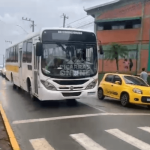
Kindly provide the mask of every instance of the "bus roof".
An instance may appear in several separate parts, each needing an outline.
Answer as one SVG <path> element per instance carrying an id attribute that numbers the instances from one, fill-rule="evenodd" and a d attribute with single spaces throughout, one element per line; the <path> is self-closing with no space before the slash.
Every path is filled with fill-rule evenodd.
<path id="1" fill-rule="evenodd" d="M 39 35 L 40 36 L 44 30 L 61 30 L 74 31 L 80 31 L 85 32 L 94 33 L 94 32 L 87 30 L 78 29 L 72 28 L 57 28 L 45 27 L 40 30 L 40 31 L 28 34 L 25 38 L 22 39 L 24 40 L 20 40 L 20 41 L 13 44 L 7 48 L 7 49 L 21 43 L 26 40 L 31 39 L 31 38 Z"/>

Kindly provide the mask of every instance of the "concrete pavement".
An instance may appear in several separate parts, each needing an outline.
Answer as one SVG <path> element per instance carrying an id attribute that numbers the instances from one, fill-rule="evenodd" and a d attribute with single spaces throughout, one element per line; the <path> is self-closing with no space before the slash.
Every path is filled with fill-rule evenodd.
<path id="1" fill-rule="evenodd" d="M 136 150 L 141 149 L 146 150 L 150 150 L 150 111 L 145 107 L 138 106 L 134 106 L 130 108 L 123 108 L 118 101 L 107 99 L 103 101 L 96 100 L 98 98 L 92 99 L 84 99 L 78 100 L 78 106 L 67 106 L 65 100 L 58 103 L 54 103 L 48 102 L 43 108 L 38 101 L 31 101 L 27 93 L 21 90 L 14 90 L 11 83 L 0 77 L 0 100 L 18 141 L 22 150 L 86 150 L 84 149 L 93 150 Z"/>

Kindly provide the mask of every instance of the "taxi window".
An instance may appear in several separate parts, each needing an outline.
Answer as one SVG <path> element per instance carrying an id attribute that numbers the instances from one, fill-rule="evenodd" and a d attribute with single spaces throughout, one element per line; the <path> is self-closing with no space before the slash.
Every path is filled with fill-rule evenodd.
<path id="1" fill-rule="evenodd" d="M 106 82 L 111 82 L 112 84 L 113 80 L 113 77 L 115 76 L 111 75 L 107 75 L 105 79 Z"/>
<path id="2" fill-rule="evenodd" d="M 121 78 L 117 75 L 115 75 L 114 78 L 114 84 L 116 81 L 120 81 L 121 85 L 122 83 L 122 82 Z"/>

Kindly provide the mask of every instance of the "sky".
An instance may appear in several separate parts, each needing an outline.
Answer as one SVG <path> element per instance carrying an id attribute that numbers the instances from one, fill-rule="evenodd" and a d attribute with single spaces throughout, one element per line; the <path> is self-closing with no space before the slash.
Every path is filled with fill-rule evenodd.
<path id="1" fill-rule="evenodd" d="M 84 9 L 101 4 L 112 1 L 113 0 L 0 0 L 0 36 L 0 43 L 1 47 L 0 52 L 0 65 L 3 62 L 2 55 L 5 54 L 5 49 L 12 44 L 9 43 L 4 41 L 10 41 L 13 43 L 17 42 L 28 34 L 32 32 L 32 30 L 30 26 L 31 24 L 30 22 L 22 20 L 22 17 L 30 19 L 35 21 L 35 31 L 39 31 L 42 27 L 62 27 L 63 23 L 63 18 L 61 17 L 63 13 L 67 15 L 69 17 L 66 21 L 66 26 L 68 26 L 68 23 L 72 27 L 76 28 L 86 24 L 95 20 L 90 16 L 87 17 L 79 21 L 72 24 L 70 24 L 70 23 L 75 21 L 88 15 L 85 13 Z M 84 29 L 90 30 L 94 31 L 94 27 L 92 23 L 91 25 L 83 27 L 81 28 Z"/>

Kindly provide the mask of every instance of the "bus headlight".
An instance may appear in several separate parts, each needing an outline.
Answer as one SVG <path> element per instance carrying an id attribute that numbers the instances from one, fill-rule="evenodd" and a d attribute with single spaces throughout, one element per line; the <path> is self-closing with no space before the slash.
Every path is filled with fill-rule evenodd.
<path id="1" fill-rule="evenodd" d="M 96 86 L 98 79 L 96 79 L 90 83 L 86 88 L 86 90 L 91 89 L 92 89 Z"/>
<path id="2" fill-rule="evenodd" d="M 45 88 L 49 90 L 56 91 L 57 90 L 54 85 L 53 85 L 47 81 L 41 80 L 41 82 L 44 86 Z"/>

